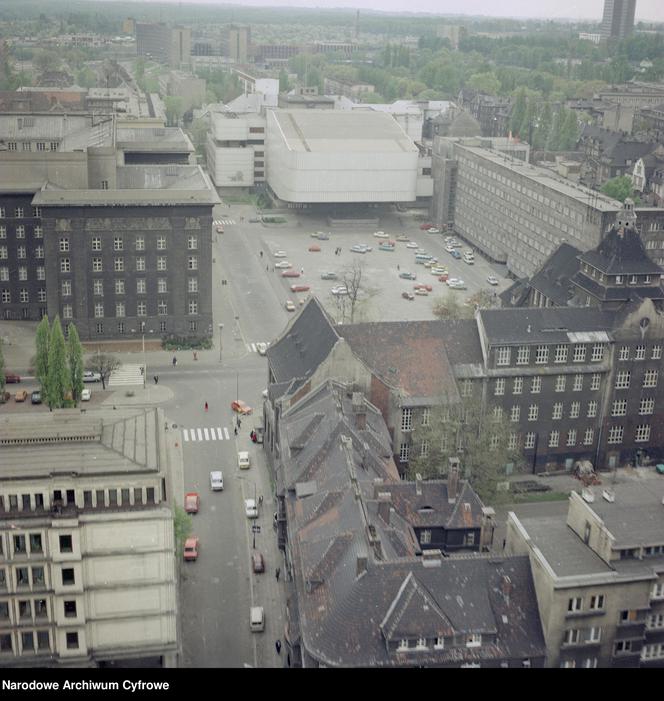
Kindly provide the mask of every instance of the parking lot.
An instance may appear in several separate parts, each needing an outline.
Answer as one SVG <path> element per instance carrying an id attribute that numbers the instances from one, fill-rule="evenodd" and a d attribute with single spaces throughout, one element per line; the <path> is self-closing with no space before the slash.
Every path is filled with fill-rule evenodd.
<path id="1" fill-rule="evenodd" d="M 430 234 L 420 228 L 420 222 L 415 220 L 412 214 L 398 214 L 380 219 L 380 228 L 389 239 L 374 237 L 375 227 L 330 228 L 325 222 L 309 215 L 287 213 L 288 224 L 265 226 L 257 225 L 265 250 L 265 259 L 269 274 L 281 277 L 286 270 L 297 277 L 284 277 L 281 281 L 285 291 L 296 304 L 309 294 L 315 294 L 333 316 L 338 310 L 332 289 L 339 285 L 344 272 L 356 263 L 362 264 L 362 302 L 358 304 L 355 321 L 400 320 L 407 319 L 420 320 L 433 318 L 432 308 L 434 299 L 450 292 L 465 301 L 481 290 L 498 294 L 512 283 L 501 274 L 500 266 L 493 266 L 476 252 L 474 265 L 470 265 L 445 250 L 445 235 Z M 452 290 L 426 267 L 415 262 L 415 248 L 407 248 L 407 241 L 397 241 L 398 236 L 405 236 L 429 254 L 438 258 L 438 265 L 446 269 L 450 277 L 463 279 L 466 289 Z M 426 295 L 417 295 L 411 300 L 403 298 L 402 293 L 415 291 L 414 286 L 428 283 L 433 289 Z M 292 284 L 310 286 L 310 292 L 289 292 Z M 394 251 L 380 250 L 379 245 L 387 240 L 395 241 Z M 353 252 L 351 248 L 359 244 L 370 246 L 372 250 L 365 253 Z M 319 231 L 329 234 L 329 240 L 318 240 L 310 235 Z M 323 280 L 320 275 L 327 272 L 336 273 L 339 279 Z M 486 281 L 490 274 L 498 278 L 498 285 L 492 286 Z M 404 279 L 399 275 L 406 272 L 415 274 L 416 280 Z M 457 237 L 463 247 L 456 249 L 461 253 L 470 248 Z M 291 264 L 290 268 L 273 267 L 285 261 Z M 286 257 L 274 257 L 277 251 L 284 251 Z M 320 251 L 308 251 L 312 245 L 320 247 Z"/>

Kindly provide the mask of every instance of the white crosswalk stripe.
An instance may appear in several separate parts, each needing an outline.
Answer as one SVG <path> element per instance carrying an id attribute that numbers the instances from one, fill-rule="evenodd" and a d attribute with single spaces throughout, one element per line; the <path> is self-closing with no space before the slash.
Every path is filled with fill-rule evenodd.
<path id="1" fill-rule="evenodd" d="M 258 352 L 257 348 L 257 344 L 262 343 L 260 342 L 254 342 L 252 343 L 247 343 L 246 346 L 248 352 Z M 269 342 L 263 342 L 267 347 L 268 343 Z"/>
<path id="2" fill-rule="evenodd" d="M 184 442 L 197 442 L 223 440 L 230 440 L 230 434 L 227 427 L 204 427 L 198 428 L 182 429 Z"/>
<path id="3" fill-rule="evenodd" d="M 213 220 L 215 221 L 213 222 L 215 226 L 220 226 L 233 225 L 236 223 L 235 220 L 231 219 L 221 219 L 217 220 Z"/>
<path id="4" fill-rule="evenodd" d="M 142 364 L 123 364 L 111 374 L 108 383 L 109 388 L 124 386 L 134 386 L 143 385 L 143 376 L 141 372 Z"/>

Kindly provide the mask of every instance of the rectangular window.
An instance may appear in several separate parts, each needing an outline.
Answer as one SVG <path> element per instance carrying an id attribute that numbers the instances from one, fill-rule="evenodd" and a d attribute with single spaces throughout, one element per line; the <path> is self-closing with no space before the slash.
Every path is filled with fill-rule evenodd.
<path id="1" fill-rule="evenodd" d="M 505 378 L 499 378 L 495 380 L 494 396 L 499 396 L 504 394 L 505 386 Z"/>
<path id="2" fill-rule="evenodd" d="M 101 280 L 93 280 L 93 294 L 96 296 L 103 296 L 103 281 Z"/>
<path id="3" fill-rule="evenodd" d="M 145 258 L 141 256 L 135 258 L 136 271 L 141 272 L 145 271 L 146 267 L 145 266 Z"/>
<path id="4" fill-rule="evenodd" d="M 529 407 L 528 417 L 528 421 L 536 421 L 538 418 L 538 405 L 532 403 Z"/>
<path id="5" fill-rule="evenodd" d="M 651 359 L 661 359 L 662 355 L 662 346 L 660 345 L 654 345 L 652 349 Z"/>
<path id="6" fill-rule="evenodd" d="M 562 418 L 563 412 L 563 402 L 558 402 L 553 405 L 552 418 L 554 420 L 558 420 Z"/>
<path id="7" fill-rule="evenodd" d="M 404 431 L 408 431 L 412 430 L 412 410 L 413 409 L 409 408 L 402 409 L 402 413 L 401 430 Z"/>
<path id="8" fill-rule="evenodd" d="M 138 278 L 136 281 L 136 288 L 137 294 L 145 294 L 146 292 L 146 280 L 142 278 Z"/>
<path id="9" fill-rule="evenodd" d="M 410 445 L 407 443 L 402 443 L 400 447 L 400 451 L 399 456 L 400 462 L 403 463 L 408 462 L 409 457 Z"/>
<path id="10" fill-rule="evenodd" d="M 513 422 L 518 422 L 520 419 L 520 407 L 519 405 L 515 405 L 511 407 L 510 416 L 510 421 Z"/>
<path id="11" fill-rule="evenodd" d="M 33 234 L 35 239 L 42 239 L 43 237 L 43 227 L 40 225 L 35 225 L 34 227 Z"/>
<path id="12" fill-rule="evenodd" d="M 145 250 L 145 240 L 143 236 L 137 236 L 135 239 L 135 249 L 141 251 Z"/>
<path id="13" fill-rule="evenodd" d="M 69 280 L 63 280 L 61 283 L 61 295 L 64 297 L 71 296 L 72 290 L 71 281 Z"/>
<path id="14" fill-rule="evenodd" d="M 123 249 L 123 238 L 121 237 L 114 237 L 114 251 L 122 251 Z"/>
<path id="15" fill-rule="evenodd" d="M 584 376 L 580 374 L 578 374 L 574 376 L 573 383 L 573 391 L 577 392 L 578 391 L 582 391 L 583 389 L 583 384 Z"/>
<path id="16" fill-rule="evenodd" d="M 639 415 L 652 415 L 654 412 L 654 405 L 655 401 L 654 398 L 644 398 L 646 399 L 641 399 L 639 407 Z"/>
<path id="17" fill-rule="evenodd" d="M 575 429 L 570 429 L 568 432 L 567 437 L 566 444 L 568 447 L 572 447 L 576 445 L 577 435 L 577 430 Z"/>
<path id="18" fill-rule="evenodd" d="M 27 267 L 22 266 L 18 268 L 18 277 L 19 281 L 26 281 L 28 276 L 28 272 Z"/>
<path id="19" fill-rule="evenodd" d="M 583 440 L 584 445 L 592 445 L 592 444 L 594 440 L 594 430 L 593 428 L 589 428 L 585 430 L 584 437 L 584 442 Z"/>
<path id="20" fill-rule="evenodd" d="M 641 385 L 645 388 L 653 388 L 657 386 L 658 380 L 658 370 L 647 370 L 644 374 L 643 385 Z"/>
<path id="21" fill-rule="evenodd" d="M 60 261 L 60 272 L 63 273 L 69 273 L 71 269 L 70 266 L 70 259 L 68 258 L 61 258 Z"/>
<path id="22" fill-rule="evenodd" d="M 102 258 L 93 258 L 92 261 L 92 268 L 93 272 L 99 272 L 103 271 Z"/>
<path id="23" fill-rule="evenodd" d="M 649 425 L 637 425 L 635 433 L 635 442 L 646 442 L 650 440 L 651 426 Z"/>
<path id="24" fill-rule="evenodd" d="M 518 434 L 514 432 L 511 432 L 508 437 L 508 442 L 507 446 L 509 450 L 513 451 L 517 449 L 518 438 Z"/>
<path id="25" fill-rule="evenodd" d="M 609 430 L 607 441 L 608 444 L 620 444 L 623 440 L 624 430 L 623 426 L 611 426 Z"/>
<path id="26" fill-rule="evenodd" d="M 578 418 L 580 413 L 580 402 L 576 401 L 571 403 L 570 408 L 570 418 Z"/>
<path id="27" fill-rule="evenodd" d="M 61 237 L 59 240 L 59 248 L 60 252 L 69 252 L 70 249 L 69 238 L 65 237 Z"/>
<path id="28" fill-rule="evenodd" d="M 188 305 L 188 312 L 190 315 L 194 315 L 198 314 L 198 301 L 196 300 L 189 300 Z"/>
<path id="29" fill-rule="evenodd" d="M 577 612 L 582 610 L 582 597 L 573 597 L 568 600 L 568 612 Z"/>
<path id="30" fill-rule="evenodd" d="M 429 441 L 424 439 L 421 443 L 420 452 L 420 457 L 424 458 L 428 457 L 429 453 Z"/>
<path id="31" fill-rule="evenodd" d="M 424 407 L 422 413 L 422 426 L 429 426 L 430 424 L 431 409 L 428 407 Z"/>
<path id="32" fill-rule="evenodd" d="M 114 261 L 114 271 L 117 272 L 123 272 L 124 270 L 124 259 L 122 258 L 115 258 Z"/>
<path id="33" fill-rule="evenodd" d="M 16 227 L 15 238 L 18 239 L 25 239 L 25 227 L 24 225 L 20 225 Z M 69 250 L 68 247 L 67 250 Z"/>
<path id="34" fill-rule="evenodd" d="M 43 551 L 42 538 L 41 534 L 35 533 L 31 533 L 29 537 L 30 541 L 30 549 L 31 553 L 42 553 Z M 29 495 L 28 498 L 28 507 L 26 510 L 24 502 L 24 511 L 29 509 Z"/>
<path id="35" fill-rule="evenodd" d="M 71 553 L 73 549 L 72 546 L 72 536 L 68 534 L 64 534 L 59 536 L 59 544 L 61 553 Z"/>
<path id="36" fill-rule="evenodd" d="M 163 294 L 167 293 L 167 278 L 158 278 L 157 283 L 157 289 L 158 293 Z"/>
<path id="37" fill-rule="evenodd" d="M 559 375 L 556 377 L 555 388 L 555 392 L 563 392 L 565 391 L 566 381 L 566 376 L 564 375 Z"/>
<path id="38" fill-rule="evenodd" d="M 167 260 L 166 256 L 158 256 L 157 259 L 157 270 L 159 271 L 163 271 L 167 270 Z"/>
<path id="39" fill-rule="evenodd" d="M 631 374 L 629 370 L 622 371 L 618 371 L 616 377 L 615 389 L 625 389 L 629 388 L 630 382 L 630 374 Z"/>
<path id="40" fill-rule="evenodd" d="M 115 308 L 116 312 L 115 314 L 117 318 L 121 318 L 125 317 L 125 303 L 123 302 L 116 302 Z"/>
<path id="41" fill-rule="evenodd" d="M 157 239 L 157 250 L 165 250 L 166 248 L 166 237 L 164 236 L 158 236 Z"/>
<path id="42" fill-rule="evenodd" d="M 99 237 L 93 237 L 91 240 L 91 247 L 93 251 L 101 251 L 101 238 Z"/>
<path id="43" fill-rule="evenodd" d="M 615 417 L 622 416 L 626 415 L 627 399 L 623 399 L 621 400 L 615 400 L 612 406 L 611 415 Z"/>
<path id="44" fill-rule="evenodd" d="M 76 632 L 66 632 L 66 643 L 68 649 L 79 649 L 78 633 Z"/>
<path id="45" fill-rule="evenodd" d="M 197 293 L 198 291 L 198 279 L 194 277 L 190 277 L 189 279 L 188 277 L 188 292 L 191 293 Z M 464 385 L 462 382 L 462 397 L 463 395 L 463 389 Z"/>
<path id="46" fill-rule="evenodd" d="M 197 270 L 198 268 L 198 260 L 197 256 L 188 256 L 188 269 L 191 270 Z"/>
<path id="47" fill-rule="evenodd" d="M 496 366 L 506 366 L 510 364 L 510 347 L 499 347 L 496 351 Z"/>
<path id="48" fill-rule="evenodd" d="M 599 390 L 601 385 L 601 374 L 597 373 L 592 374 L 590 390 L 593 391 Z"/>
<path id="49" fill-rule="evenodd" d="M 14 554 L 26 554 L 27 552 L 26 539 L 25 535 L 14 535 L 13 539 L 14 547 Z"/>
<path id="50" fill-rule="evenodd" d="M 573 358 L 573 362 L 585 362 L 586 354 L 586 348 L 585 344 L 574 344 Z"/>
<path id="51" fill-rule="evenodd" d="M 17 249 L 17 258 L 21 259 L 25 259 L 26 257 L 26 247 L 24 246 L 18 246 Z"/>
<path id="52" fill-rule="evenodd" d="M 165 316 L 168 314 L 167 307 L 167 302 L 164 300 L 159 300 L 157 306 L 157 314 L 161 316 Z"/>
<path id="53" fill-rule="evenodd" d="M 531 381 L 531 393 L 540 393 L 541 389 L 542 382 L 542 378 L 540 377 L 533 377 Z"/>
<path id="54" fill-rule="evenodd" d="M 75 585 L 75 576 L 73 568 L 62 568 L 61 572 L 62 574 L 62 582 L 63 586 L 66 585 Z"/>
<path id="55" fill-rule="evenodd" d="M 125 281 L 122 279 L 119 279 L 115 280 L 115 294 L 118 295 L 124 295 L 125 293 Z"/>
<path id="56" fill-rule="evenodd" d="M 592 347 L 591 358 L 591 362 L 601 362 L 604 357 L 605 348 L 605 344 L 601 343 L 595 343 Z"/>
<path id="57" fill-rule="evenodd" d="M 96 303 L 94 306 L 94 314 L 95 318 L 103 318 L 104 316 L 104 307 L 103 303 Z"/>
<path id="58" fill-rule="evenodd" d="M 547 346 L 543 345 L 536 346 L 536 353 L 535 364 L 546 364 L 548 361 L 548 354 L 549 350 Z"/>
<path id="59" fill-rule="evenodd" d="M 591 418 L 596 417 L 597 413 L 598 402 L 594 400 L 593 400 L 588 403 L 588 406 L 587 417 Z"/>
<path id="60" fill-rule="evenodd" d="M 521 377 L 515 377 L 513 381 L 513 393 L 514 395 L 518 395 L 522 394 L 523 386 L 523 378 Z"/>
<path id="61" fill-rule="evenodd" d="M 555 430 L 550 433 L 549 440 L 549 447 L 558 447 L 560 434 L 558 430 Z"/>
<path id="62" fill-rule="evenodd" d="M 190 235 L 189 237 L 188 235 L 188 250 L 197 250 L 198 248 L 198 237 L 194 235 Z"/>
<path id="63" fill-rule="evenodd" d="M 148 316 L 147 315 L 147 306 L 146 302 L 137 302 L 137 316 L 142 317 Z"/>
<path id="64" fill-rule="evenodd" d="M 73 309 L 72 305 L 67 305 L 67 304 L 62 306 L 62 311 L 63 319 L 69 319 L 73 318 Z"/>
<path id="65" fill-rule="evenodd" d="M 644 360 L 645 358 L 645 353 L 646 349 L 645 345 L 638 345 L 635 349 L 635 360 Z"/>
<path id="66" fill-rule="evenodd" d="M 604 609 L 605 599 L 604 595 L 593 595 L 590 599 L 590 610 L 600 610 Z"/>
<path id="67" fill-rule="evenodd" d="M 557 345 L 555 349 L 555 353 L 554 362 L 557 363 L 565 363 L 567 360 L 568 347 L 565 345 Z"/>

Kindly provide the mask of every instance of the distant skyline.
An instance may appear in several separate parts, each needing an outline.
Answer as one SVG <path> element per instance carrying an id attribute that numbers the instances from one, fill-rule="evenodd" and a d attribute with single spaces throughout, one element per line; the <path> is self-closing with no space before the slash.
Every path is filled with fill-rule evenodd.
<path id="1" fill-rule="evenodd" d="M 238 5 L 250 7 L 288 7 L 334 9 L 348 9 L 352 8 L 376 10 L 388 12 L 415 12 L 439 14 L 482 15 L 494 17 L 539 19 L 580 19 L 601 21 L 605 0 L 512 0 L 502 0 L 498 3 L 494 0 L 244 0 L 236 2 L 224 2 L 220 0 L 136 0 L 136 4 L 143 2 L 166 2 L 172 4 Z M 664 22 L 664 0 L 637 0 L 636 13 L 636 21 L 657 21 Z"/>

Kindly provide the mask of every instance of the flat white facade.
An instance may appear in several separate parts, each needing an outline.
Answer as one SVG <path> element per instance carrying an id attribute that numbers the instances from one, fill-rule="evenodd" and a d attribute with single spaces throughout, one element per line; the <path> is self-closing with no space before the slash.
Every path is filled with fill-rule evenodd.
<path id="1" fill-rule="evenodd" d="M 399 124 L 389 114 L 371 111 L 272 110 L 267 112 L 266 156 L 268 185 L 282 201 L 297 203 L 370 202 L 410 202 L 416 199 L 418 167 L 418 149 Z"/>

